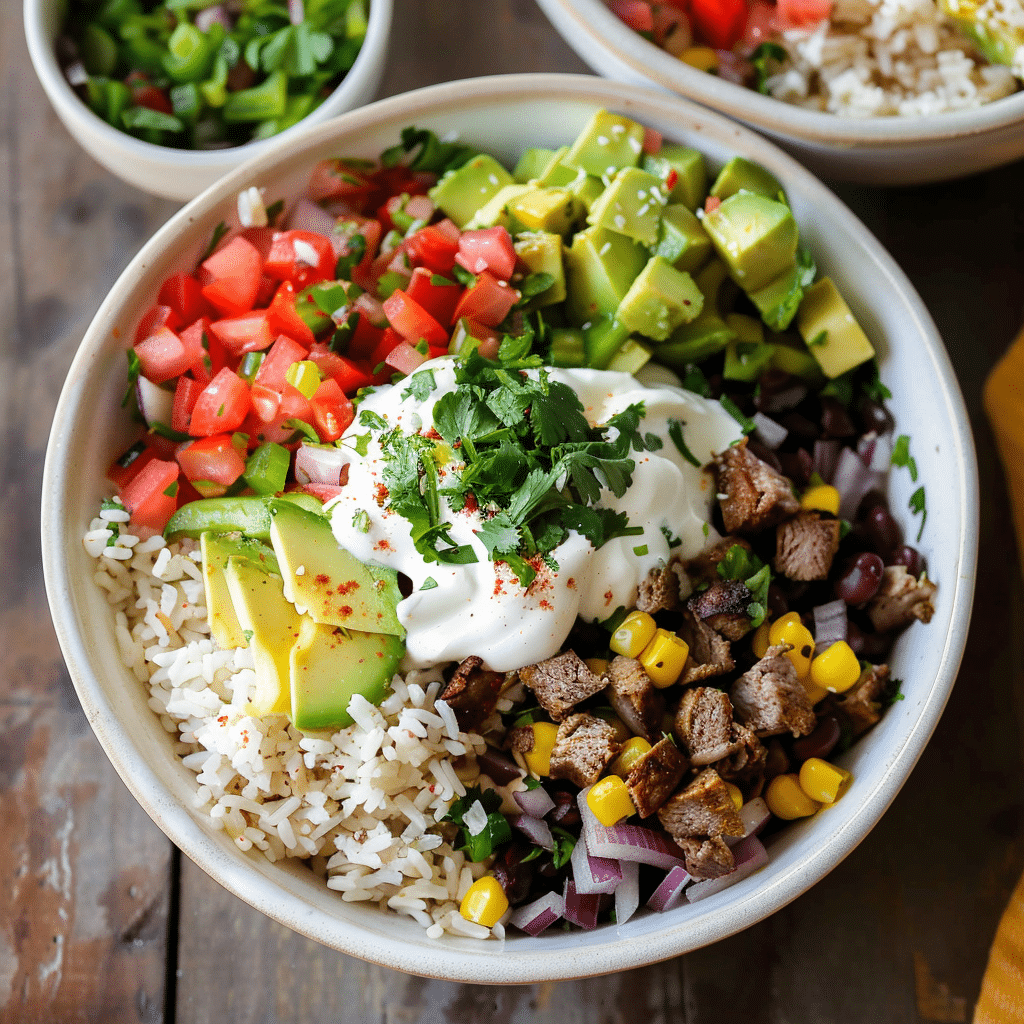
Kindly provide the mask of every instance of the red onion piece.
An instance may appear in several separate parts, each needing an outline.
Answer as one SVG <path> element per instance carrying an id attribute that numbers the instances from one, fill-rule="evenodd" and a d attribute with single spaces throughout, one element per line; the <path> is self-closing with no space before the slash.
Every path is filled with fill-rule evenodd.
<path id="1" fill-rule="evenodd" d="M 589 788 L 580 791 L 578 799 L 587 851 L 593 856 L 633 863 L 642 863 L 667 870 L 676 865 L 686 865 L 681 851 L 662 834 L 641 826 L 622 824 L 610 827 L 602 826 L 585 801 Z"/>
<path id="2" fill-rule="evenodd" d="M 639 894 L 639 864 L 634 862 L 623 862 L 621 866 L 623 874 L 622 880 L 615 890 L 615 908 L 616 924 L 620 927 L 629 920 L 638 908 L 640 899 Z"/>
<path id="3" fill-rule="evenodd" d="M 574 848 L 571 858 L 573 877 L 577 892 L 584 894 L 600 894 L 613 892 L 622 879 L 622 871 L 619 861 L 590 855 L 586 847 L 585 838 L 581 835 Z"/>
<path id="4" fill-rule="evenodd" d="M 288 9 L 290 24 L 295 25 L 302 24 L 305 18 L 304 4 L 304 0 L 288 0 Z"/>
<path id="5" fill-rule="evenodd" d="M 563 916 L 565 906 L 563 896 L 556 892 L 550 892 L 532 902 L 514 910 L 509 919 L 509 923 L 532 936 L 538 935 L 553 923 Z"/>
<path id="6" fill-rule="evenodd" d="M 195 17 L 195 27 L 206 34 L 214 24 L 220 24 L 228 33 L 234 28 L 234 23 L 226 7 L 222 4 L 216 4 L 198 11 Z"/>
<path id="7" fill-rule="evenodd" d="M 813 454 L 813 468 L 825 483 L 832 483 L 835 473 L 841 447 L 841 442 L 835 439 L 815 440 Z"/>
<path id="8" fill-rule="evenodd" d="M 845 601 L 840 599 L 817 606 L 813 609 L 814 621 L 815 653 L 820 654 L 838 640 L 847 641 L 848 631 L 847 607 Z"/>
<path id="9" fill-rule="evenodd" d="M 303 491 L 312 495 L 325 504 L 342 493 L 343 487 L 335 485 L 315 483 L 309 483 L 302 487 Z"/>
<path id="10" fill-rule="evenodd" d="M 760 401 L 760 410 L 768 414 L 775 414 L 789 410 L 800 404 L 806 398 L 808 391 L 804 385 L 796 384 L 769 395 L 763 395 Z"/>
<path id="11" fill-rule="evenodd" d="M 349 459 L 347 452 L 343 449 L 331 446 L 321 446 L 302 443 L 296 452 L 295 473 L 297 482 L 303 485 L 314 484 L 323 484 L 337 486 L 341 485 L 343 468 L 348 465 Z"/>
<path id="12" fill-rule="evenodd" d="M 526 814 L 521 814 L 510 819 L 510 824 L 521 831 L 532 843 L 548 851 L 554 851 L 554 843 L 550 828 L 546 822 Z"/>
<path id="13" fill-rule="evenodd" d="M 733 849 L 736 866 L 732 872 L 722 877 L 695 882 L 687 891 L 688 902 L 693 903 L 719 892 L 742 880 L 768 863 L 768 853 L 756 836 L 750 836 L 739 841 Z"/>
<path id="14" fill-rule="evenodd" d="M 526 815 L 530 815 L 535 818 L 543 818 L 556 807 L 555 802 L 543 787 L 539 786 L 531 790 L 520 791 L 513 794 L 513 798 Z"/>
<path id="15" fill-rule="evenodd" d="M 290 229 L 307 231 L 326 236 L 331 236 L 337 219 L 321 207 L 305 198 L 297 200 L 288 218 L 288 225 Z"/>
<path id="16" fill-rule="evenodd" d="M 355 300 L 353 307 L 365 315 L 371 324 L 376 327 L 387 327 L 388 323 L 381 301 L 365 291 Z"/>
<path id="17" fill-rule="evenodd" d="M 445 219 L 433 226 L 441 232 L 444 237 L 453 242 L 458 242 L 461 236 L 461 231 L 455 223 L 446 217 Z"/>
<path id="18" fill-rule="evenodd" d="M 656 912 L 663 912 L 673 909 L 686 901 L 685 888 L 692 878 L 684 868 L 677 865 L 671 869 L 648 900 L 647 906 Z"/>
<path id="19" fill-rule="evenodd" d="M 570 879 L 566 879 L 563 896 L 564 904 L 564 910 L 563 915 L 566 920 L 586 930 L 591 930 L 596 927 L 600 903 L 599 896 L 592 894 L 581 894 L 577 892 L 574 882 Z"/>
<path id="20" fill-rule="evenodd" d="M 405 213 L 414 220 L 429 221 L 433 215 L 436 207 L 427 195 L 415 195 L 408 200 L 405 206 Z"/>
<path id="21" fill-rule="evenodd" d="M 139 376 L 136 382 L 136 397 L 139 411 L 148 424 L 159 423 L 167 426 L 171 424 L 174 401 L 174 393 L 166 390 L 153 383 L 143 376 Z"/>
<path id="22" fill-rule="evenodd" d="M 884 482 L 881 474 L 870 470 L 859 455 L 854 450 L 844 447 L 840 452 L 833 482 L 840 495 L 839 518 L 852 521 L 864 496 L 872 489 L 881 489 Z"/>
<path id="23" fill-rule="evenodd" d="M 889 435 L 878 435 L 872 430 L 858 442 L 858 452 L 872 471 L 879 473 L 885 473 L 891 464 L 892 452 L 892 445 Z M 861 444 L 870 437 L 870 446 L 865 445 L 865 451 L 861 452 Z"/>
<path id="24" fill-rule="evenodd" d="M 513 761 L 493 748 L 488 746 L 483 753 L 477 756 L 477 763 L 482 773 L 499 785 L 505 785 L 522 777 L 523 772 Z M 520 803 L 520 807 L 527 813 L 537 817 L 543 817 L 543 814 L 539 814 Z"/>
<path id="25" fill-rule="evenodd" d="M 788 436 L 789 431 L 774 420 L 760 412 L 755 412 L 752 419 L 755 424 L 758 437 L 765 446 L 773 450 L 777 449 Z"/>
<path id="26" fill-rule="evenodd" d="M 724 837 L 725 842 L 731 847 L 735 847 L 744 839 L 750 836 L 759 834 L 769 822 L 772 816 L 767 804 L 763 798 L 757 797 L 746 802 L 738 812 L 745 829 L 743 837 Z"/>

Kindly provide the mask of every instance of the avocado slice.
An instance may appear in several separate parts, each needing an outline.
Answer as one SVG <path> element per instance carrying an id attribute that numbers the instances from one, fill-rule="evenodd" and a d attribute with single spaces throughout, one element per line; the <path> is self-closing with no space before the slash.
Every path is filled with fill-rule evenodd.
<path id="1" fill-rule="evenodd" d="M 743 157 L 738 156 L 731 158 L 722 169 L 711 187 L 710 194 L 724 201 L 728 197 L 742 191 L 753 193 L 775 201 L 785 202 L 785 193 L 780 183 L 766 168 Z"/>
<path id="2" fill-rule="evenodd" d="M 769 343 L 734 340 L 726 348 L 722 375 L 724 379 L 742 381 L 751 383 L 758 379 L 763 371 L 770 365 L 775 352 L 775 346 Z"/>
<path id="3" fill-rule="evenodd" d="M 562 251 L 562 241 L 559 235 L 546 232 L 529 232 L 518 235 L 513 244 L 517 256 L 523 263 L 530 274 L 539 273 L 549 273 L 553 279 L 552 285 L 542 293 L 533 297 L 525 308 L 530 311 L 534 309 L 563 301 L 566 297 L 566 282 Z"/>
<path id="4" fill-rule="evenodd" d="M 697 150 L 677 144 L 664 144 L 656 155 L 645 155 L 642 165 L 643 169 L 657 176 L 667 183 L 674 171 L 677 177 L 669 195 L 669 203 L 684 205 L 689 211 L 694 212 L 703 205 L 707 192 L 707 172 L 703 155 Z"/>
<path id="5" fill-rule="evenodd" d="M 535 147 L 530 147 L 523 151 L 512 175 L 515 182 L 524 184 L 538 179 L 551 163 L 556 151 Z"/>
<path id="6" fill-rule="evenodd" d="M 698 219 L 685 205 L 672 203 L 665 207 L 662 214 L 657 245 L 652 250 L 654 255 L 662 256 L 677 269 L 693 274 L 706 264 L 712 253 L 711 240 Z"/>
<path id="7" fill-rule="evenodd" d="M 584 345 L 587 367 L 606 369 L 611 361 L 629 338 L 629 329 L 619 322 L 613 314 L 605 314 L 593 320 L 584 330 Z"/>
<path id="8" fill-rule="evenodd" d="M 606 370 L 624 372 L 634 374 L 651 360 L 653 353 L 652 347 L 632 338 L 627 338 L 613 356 L 606 366 Z"/>
<path id="9" fill-rule="evenodd" d="M 657 349 L 658 361 L 678 369 L 685 369 L 686 365 L 697 362 L 725 348 L 729 342 L 735 339 L 736 333 L 724 320 L 721 309 L 730 305 L 723 301 L 723 290 L 736 288 L 730 281 L 727 268 L 721 260 L 713 259 L 693 279 L 704 297 L 704 305 L 699 315 L 692 321 L 677 328 L 668 339 L 660 344 Z"/>
<path id="10" fill-rule="evenodd" d="M 496 193 L 478 208 L 464 226 L 465 231 L 501 226 L 512 232 L 519 228 L 509 210 L 510 201 L 531 190 L 531 186 L 513 183 L 501 187 Z"/>
<path id="11" fill-rule="evenodd" d="M 771 330 L 779 332 L 789 327 L 801 303 L 806 285 L 812 282 L 815 270 L 796 263 L 762 288 L 748 293 L 748 297 L 761 315 L 763 321 Z"/>
<path id="12" fill-rule="evenodd" d="M 806 291 L 796 316 L 797 327 L 809 350 L 827 377 L 835 378 L 875 356 L 874 348 L 831 279 L 826 277 L 818 281 Z"/>
<path id="13" fill-rule="evenodd" d="M 248 640 L 238 619 L 225 575 L 225 568 L 230 557 L 237 557 L 248 561 L 266 573 L 279 574 L 279 565 L 272 549 L 252 538 L 227 536 L 204 531 L 200 539 L 208 621 L 212 637 L 222 649 L 248 647 Z"/>
<path id="14" fill-rule="evenodd" d="M 585 211 L 580 202 L 566 189 L 555 187 L 532 188 L 513 199 L 508 205 L 509 214 L 524 230 L 549 232 L 560 236 L 566 234 L 584 215 Z"/>
<path id="15" fill-rule="evenodd" d="M 504 186 L 513 184 L 513 178 L 500 163 L 488 154 L 479 154 L 461 167 L 446 173 L 434 187 L 429 190 L 429 195 L 435 205 L 459 227 L 463 228 L 476 212 Z"/>
<path id="16" fill-rule="evenodd" d="M 770 364 L 774 368 L 800 378 L 810 384 L 820 386 L 824 379 L 821 369 L 817 361 L 799 339 L 791 338 L 787 336 L 773 336 L 774 351 Z"/>
<path id="17" fill-rule="evenodd" d="M 296 728 L 304 731 L 343 727 L 353 724 L 347 709 L 352 697 L 358 693 L 375 705 L 379 705 L 386 695 L 391 681 L 405 650 L 404 640 L 394 635 L 353 631 L 313 621 L 309 616 L 302 616 L 296 641 L 289 651 L 290 707 L 292 721 Z"/>
<path id="18" fill-rule="evenodd" d="M 398 621 L 396 607 L 401 598 L 395 571 L 384 567 L 365 565 L 338 544 L 326 519 L 309 513 L 290 503 L 273 501 L 270 505 L 272 520 L 270 531 L 271 541 L 281 566 L 286 595 L 298 606 L 305 608 L 316 622 L 373 632 L 404 636 L 405 630 Z"/>
<path id="19" fill-rule="evenodd" d="M 661 218 L 667 199 L 661 178 L 635 167 L 630 167 L 618 172 L 591 208 L 587 217 L 588 224 L 599 226 L 624 235 L 649 247 L 657 245 Z"/>
<path id="20" fill-rule="evenodd" d="M 570 148 L 564 159 L 565 163 L 583 168 L 588 174 L 598 177 L 615 173 L 620 168 L 638 166 L 647 129 L 626 117 L 598 109 Z"/>
<path id="21" fill-rule="evenodd" d="M 613 314 L 634 280 L 647 263 L 647 250 L 623 234 L 595 226 L 576 233 L 571 246 L 564 254 L 568 293 L 566 303 L 566 311 L 571 323 L 582 327 L 602 314 Z"/>
<path id="22" fill-rule="evenodd" d="M 184 537 L 199 539 L 204 532 L 224 534 L 236 533 L 266 541 L 270 539 L 271 516 L 268 507 L 269 500 L 289 502 L 314 514 L 322 513 L 323 503 L 310 494 L 296 490 L 279 496 L 242 496 L 199 499 L 182 506 L 174 513 L 164 529 L 164 539 L 175 540 Z"/>
<path id="23" fill-rule="evenodd" d="M 704 296 L 688 273 L 676 269 L 661 256 L 653 256 L 635 279 L 618 307 L 615 318 L 630 330 L 657 341 L 665 341 L 676 327 L 694 320 L 703 308 Z"/>

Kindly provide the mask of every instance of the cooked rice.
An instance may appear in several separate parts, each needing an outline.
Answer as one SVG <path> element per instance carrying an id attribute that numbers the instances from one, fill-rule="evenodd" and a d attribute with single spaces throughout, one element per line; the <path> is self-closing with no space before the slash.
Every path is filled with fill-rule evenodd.
<path id="1" fill-rule="evenodd" d="M 348 708 L 355 724 L 331 735 L 298 733 L 284 714 L 256 718 L 247 712 L 256 681 L 249 649 L 221 650 L 209 635 L 199 545 L 189 540 L 169 545 L 159 536 L 144 540 L 123 531 L 128 513 L 106 508 L 85 533 L 84 546 L 99 561 L 94 577 L 112 608 L 114 638 L 124 664 L 149 690 L 149 704 L 173 739 L 175 752 L 196 776 L 195 804 L 245 852 L 256 850 L 272 862 L 287 857 L 303 858 L 345 902 L 368 902 L 415 919 L 432 939 L 449 932 L 478 938 L 503 937 L 501 925 L 490 930 L 461 918 L 458 904 L 470 885 L 486 871 L 486 863 L 471 863 L 451 845 L 454 827 L 439 824 L 454 800 L 476 783 L 497 789 L 510 812 L 512 787 L 499 787 L 479 773 L 475 758 L 486 746 L 481 736 L 460 732 L 453 711 L 436 697 L 445 683 L 440 668 L 394 676 L 391 693 L 378 708 L 357 694 Z"/>

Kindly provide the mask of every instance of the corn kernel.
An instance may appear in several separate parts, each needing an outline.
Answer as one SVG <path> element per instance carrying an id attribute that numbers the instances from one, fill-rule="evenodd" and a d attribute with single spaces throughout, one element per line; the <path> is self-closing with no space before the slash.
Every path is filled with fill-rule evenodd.
<path id="1" fill-rule="evenodd" d="M 493 875 L 484 875 L 470 886 L 460 905 L 460 913 L 463 918 L 488 928 L 494 927 L 508 909 L 509 902 L 500 884 Z"/>
<path id="2" fill-rule="evenodd" d="M 858 658 L 847 642 L 840 640 L 833 643 L 823 652 L 812 660 L 810 674 L 812 682 L 821 688 L 837 693 L 845 692 L 855 684 L 861 675 L 861 668 Z"/>
<path id="3" fill-rule="evenodd" d="M 607 775 L 592 786 L 587 795 L 587 804 L 601 824 L 609 827 L 634 814 L 636 810 L 624 781 L 619 775 Z"/>
<path id="4" fill-rule="evenodd" d="M 709 47 L 692 47 L 685 50 L 679 57 L 681 61 L 704 72 L 708 72 L 718 69 L 718 58 L 714 50 Z"/>
<path id="5" fill-rule="evenodd" d="M 752 639 L 752 649 L 756 658 L 760 659 L 764 657 L 767 651 L 769 644 L 769 637 L 770 623 L 766 620 L 757 629 L 754 633 Z"/>
<path id="6" fill-rule="evenodd" d="M 801 497 L 801 508 L 809 510 L 818 510 L 828 512 L 834 516 L 838 516 L 840 501 L 839 491 L 832 485 L 823 484 L 807 488 Z"/>
<path id="7" fill-rule="evenodd" d="M 539 776 L 548 776 L 550 772 L 550 760 L 553 747 L 557 738 L 558 726 L 553 723 L 545 722 L 533 722 L 530 727 L 533 732 L 534 745 L 532 749 L 522 755 L 530 771 Z"/>
<path id="8" fill-rule="evenodd" d="M 618 755 L 609 766 L 610 772 L 618 776 L 625 778 L 640 757 L 652 749 L 650 744 L 645 738 L 638 736 L 633 736 L 624 743 Z"/>
<path id="9" fill-rule="evenodd" d="M 608 663 L 608 659 L 598 658 L 586 658 L 585 663 L 592 673 L 598 676 L 602 675 L 607 671 Z"/>
<path id="10" fill-rule="evenodd" d="M 819 804 L 805 793 L 796 774 L 783 774 L 772 779 L 765 792 L 764 797 L 771 813 L 782 820 L 790 820 L 812 815 L 819 809 Z"/>
<path id="11" fill-rule="evenodd" d="M 629 728 L 615 712 L 608 708 L 598 708 L 592 712 L 594 716 L 606 722 L 614 731 L 614 738 L 617 743 L 624 743 L 633 736 L 633 732 Z"/>
<path id="12" fill-rule="evenodd" d="M 802 681 L 808 677 L 814 645 L 814 639 L 809 629 L 801 623 L 799 613 L 789 612 L 782 616 L 773 623 L 769 631 L 769 640 L 772 645 L 787 643 L 793 648 L 787 654 L 796 669 L 798 678 Z"/>
<path id="13" fill-rule="evenodd" d="M 286 371 L 286 382 L 297 388 L 309 401 L 313 396 L 322 381 L 319 369 L 314 362 L 307 360 L 293 362 Z"/>
<path id="14" fill-rule="evenodd" d="M 738 813 L 740 811 L 744 803 L 742 791 L 734 783 L 726 782 L 726 786 L 735 808 Z"/>
<path id="15" fill-rule="evenodd" d="M 800 768 L 799 777 L 799 784 L 804 793 L 813 800 L 823 804 L 831 804 L 843 795 L 852 781 L 851 773 L 820 758 L 813 757 L 807 759 Z"/>
<path id="16" fill-rule="evenodd" d="M 664 629 L 657 629 L 653 638 L 638 657 L 640 661 L 655 687 L 664 688 L 673 685 L 681 675 L 689 654 L 688 644 L 674 633 Z"/>
<path id="17" fill-rule="evenodd" d="M 616 653 L 624 656 L 637 658 L 654 636 L 657 629 L 656 624 L 652 616 L 644 612 L 634 611 L 626 617 L 612 636 L 609 646 Z"/>
<path id="18" fill-rule="evenodd" d="M 819 686 L 809 678 L 802 681 L 811 704 L 815 705 L 828 695 L 829 691 Z"/>

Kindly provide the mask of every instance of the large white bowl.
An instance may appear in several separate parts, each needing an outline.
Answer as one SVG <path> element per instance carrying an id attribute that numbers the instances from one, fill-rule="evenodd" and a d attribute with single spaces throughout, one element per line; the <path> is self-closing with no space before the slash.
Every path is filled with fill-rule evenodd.
<path id="1" fill-rule="evenodd" d="M 71 88 L 57 60 L 54 45 L 61 28 L 61 8 L 67 6 L 56 0 L 24 0 L 24 19 L 27 45 L 35 71 L 60 120 L 80 145 L 102 166 L 133 186 L 157 196 L 178 201 L 189 201 L 226 173 L 278 145 L 286 145 L 308 125 L 317 124 L 369 102 L 377 91 L 385 66 L 394 0 L 372 0 L 369 10 L 367 34 L 356 61 L 337 88 L 300 123 L 274 137 L 227 149 L 204 151 L 181 149 L 147 143 L 115 128 L 94 113 Z"/>
<path id="2" fill-rule="evenodd" d="M 604 0 L 536 0 L 560 34 L 588 65 L 607 78 L 644 85 L 653 85 L 715 109 L 749 125 L 768 136 L 823 178 L 881 185 L 911 185 L 951 179 L 994 168 L 1024 157 L 1024 91 L 974 109 L 930 116 L 851 118 L 796 107 L 691 67 L 640 36 L 609 10 Z"/>
<path id="3" fill-rule="evenodd" d="M 850 211 L 799 165 L 754 133 L 704 109 L 650 90 L 578 76 L 524 75 L 454 82 L 382 101 L 308 132 L 284 148 L 241 167 L 170 220 L 133 260 L 100 308 L 71 367 L 54 420 L 44 473 L 42 523 L 45 582 L 59 640 L 88 719 L 119 774 L 155 821 L 188 856 L 234 893 L 284 924 L 352 955 L 413 973 L 474 982 L 517 983 L 584 976 L 640 966 L 713 942 L 762 919 L 799 895 L 841 861 L 872 828 L 906 779 L 936 725 L 955 678 L 966 638 L 976 565 L 977 525 L 976 467 L 968 421 L 948 358 L 929 315 L 901 271 Z M 243 854 L 192 805 L 194 775 L 182 766 L 140 686 L 121 664 L 112 639 L 112 617 L 81 539 L 104 491 L 103 473 L 113 457 L 133 438 L 119 406 L 124 386 L 125 350 L 138 318 L 167 274 L 193 267 L 219 220 L 234 222 L 236 193 L 254 183 L 271 197 L 299 195 L 315 160 L 335 155 L 375 156 L 410 123 L 474 143 L 511 164 L 526 145 L 554 147 L 573 138 L 595 109 L 617 110 L 704 152 L 713 167 L 737 153 L 762 162 L 784 183 L 804 238 L 824 271 L 836 279 L 878 349 L 900 431 L 910 434 L 922 480 L 928 487 L 929 517 L 921 546 L 939 587 L 934 620 L 927 626 L 917 624 L 900 638 L 891 663 L 907 694 L 844 759 L 856 782 L 835 807 L 786 830 L 770 845 L 770 862 L 762 871 L 703 902 L 663 915 L 641 913 L 621 928 L 610 925 L 589 933 L 510 936 L 504 944 L 455 939 L 430 941 L 413 921 L 345 902 L 301 865 L 272 865 L 257 853 Z M 893 509 L 905 509 L 911 486 L 907 472 L 894 473 Z"/>

